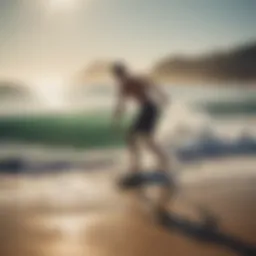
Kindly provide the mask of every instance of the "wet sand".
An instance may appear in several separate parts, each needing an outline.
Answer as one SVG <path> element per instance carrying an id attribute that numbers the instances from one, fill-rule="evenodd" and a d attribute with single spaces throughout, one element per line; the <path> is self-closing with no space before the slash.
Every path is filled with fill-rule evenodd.
<path id="1" fill-rule="evenodd" d="M 178 256 L 195 255 L 212 256 L 247 255 L 236 247 L 230 244 L 230 240 L 238 242 L 243 245 L 256 244 L 256 224 L 255 220 L 256 212 L 256 175 L 253 169 L 246 173 L 242 168 L 234 175 L 228 174 L 223 176 L 209 175 L 215 171 L 212 169 L 205 177 L 192 182 L 181 181 L 182 193 L 190 197 L 190 200 L 200 202 L 214 213 L 218 217 L 220 225 L 220 234 L 226 234 L 229 240 L 221 242 L 217 239 L 204 240 L 181 230 L 176 227 L 164 227 L 156 224 L 153 220 L 150 208 L 139 197 L 137 192 L 124 192 L 117 189 L 113 180 L 117 175 L 103 172 L 87 174 L 82 173 L 64 174 L 51 176 L 17 177 L 1 177 L 0 200 L 0 256 L 80 256 L 84 255 L 103 256 L 168 256 L 173 255 Z M 190 221 L 200 222 L 195 209 L 178 196 L 174 205 L 169 205 L 170 210 Z"/>

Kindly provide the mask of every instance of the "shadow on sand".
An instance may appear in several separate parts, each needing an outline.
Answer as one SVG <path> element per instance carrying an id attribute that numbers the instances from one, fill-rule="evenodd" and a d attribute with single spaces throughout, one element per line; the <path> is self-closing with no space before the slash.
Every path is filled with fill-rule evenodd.
<path id="1" fill-rule="evenodd" d="M 187 236 L 198 240 L 198 241 L 220 245 L 232 250 L 239 255 L 244 256 L 252 256 L 256 255 L 256 247 L 230 235 L 224 233 L 219 230 L 217 226 L 209 225 L 191 221 L 183 217 L 174 214 L 170 214 L 166 212 L 161 212 L 161 224 L 163 227 L 173 231 L 174 229 L 179 232 Z"/>

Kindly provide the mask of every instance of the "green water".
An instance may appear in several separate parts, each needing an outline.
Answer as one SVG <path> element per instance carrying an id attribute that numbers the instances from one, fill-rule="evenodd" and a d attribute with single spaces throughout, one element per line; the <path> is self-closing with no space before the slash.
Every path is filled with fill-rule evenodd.
<path id="1" fill-rule="evenodd" d="M 256 113 L 256 98 L 252 98 L 254 99 L 248 99 L 243 101 L 233 102 L 223 102 L 207 103 L 199 105 L 199 108 L 203 108 L 204 110 L 210 114 L 217 115 L 240 115 L 238 114 L 255 115 Z"/>
<path id="2" fill-rule="evenodd" d="M 123 129 L 118 132 L 114 131 L 111 126 L 111 122 L 110 113 L 95 113 L 93 114 L 75 114 L 49 115 L 29 117 L 16 117 L 0 118 L 0 140 L 9 140 L 17 142 L 37 143 L 47 145 L 64 145 L 87 148 L 95 148 L 114 147 L 122 145 L 125 137 L 124 134 L 130 120 L 125 120 L 123 123 Z"/>
<path id="3" fill-rule="evenodd" d="M 98 112 L 86 113 L 45 115 L 9 117 L 0 117 L 0 141 L 6 141 L 41 144 L 43 145 L 70 146 L 86 148 L 109 148 L 118 147 L 124 144 L 125 140 L 125 133 L 130 122 L 131 116 L 123 121 L 123 129 L 118 132 L 112 129 L 111 124 L 111 113 L 103 110 Z M 198 109 L 203 109 L 206 113 L 216 116 L 221 115 L 228 117 L 232 115 L 246 114 L 255 115 L 256 113 L 256 101 L 254 96 L 253 98 L 235 102 L 222 102 L 206 103 L 197 104 Z"/>

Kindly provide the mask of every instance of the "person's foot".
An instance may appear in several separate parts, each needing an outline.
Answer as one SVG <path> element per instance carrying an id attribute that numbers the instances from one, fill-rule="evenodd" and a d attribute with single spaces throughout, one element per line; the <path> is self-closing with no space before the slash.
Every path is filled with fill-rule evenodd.
<path id="1" fill-rule="evenodd" d="M 135 188 L 141 186 L 143 181 L 143 177 L 142 177 L 141 173 L 134 173 L 132 174 L 131 174 L 121 179 L 119 183 L 119 186 L 124 189 L 130 189 Z"/>
<path id="2" fill-rule="evenodd" d="M 170 215 L 169 217 L 168 211 L 163 208 L 158 208 L 156 211 L 156 215 L 157 221 L 160 225 L 165 226 L 169 226 L 171 222 Z"/>

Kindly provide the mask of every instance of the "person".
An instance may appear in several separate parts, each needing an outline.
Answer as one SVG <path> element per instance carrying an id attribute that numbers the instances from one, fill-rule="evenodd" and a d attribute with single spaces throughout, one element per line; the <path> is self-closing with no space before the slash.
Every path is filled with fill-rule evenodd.
<path id="1" fill-rule="evenodd" d="M 118 85 L 117 104 L 114 111 L 114 121 L 115 125 L 120 125 L 120 120 L 124 113 L 126 100 L 134 100 L 138 106 L 138 114 L 131 126 L 128 132 L 127 138 L 127 142 L 130 158 L 129 163 L 130 161 L 129 171 L 132 173 L 136 173 L 141 171 L 141 160 L 140 142 L 143 143 L 145 147 L 155 155 L 157 162 L 157 171 L 166 172 L 169 168 L 168 158 L 162 147 L 156 142 L 155 135 L 155 130 L 160 118 L 161 110 L 161 104 L 167 103 L 167 97 L 162 90 L 148 79 L 131 75 L 127 67 L 122 63 L 115 63 L 112 68 L 113 75 L 117 81 Z"/>

